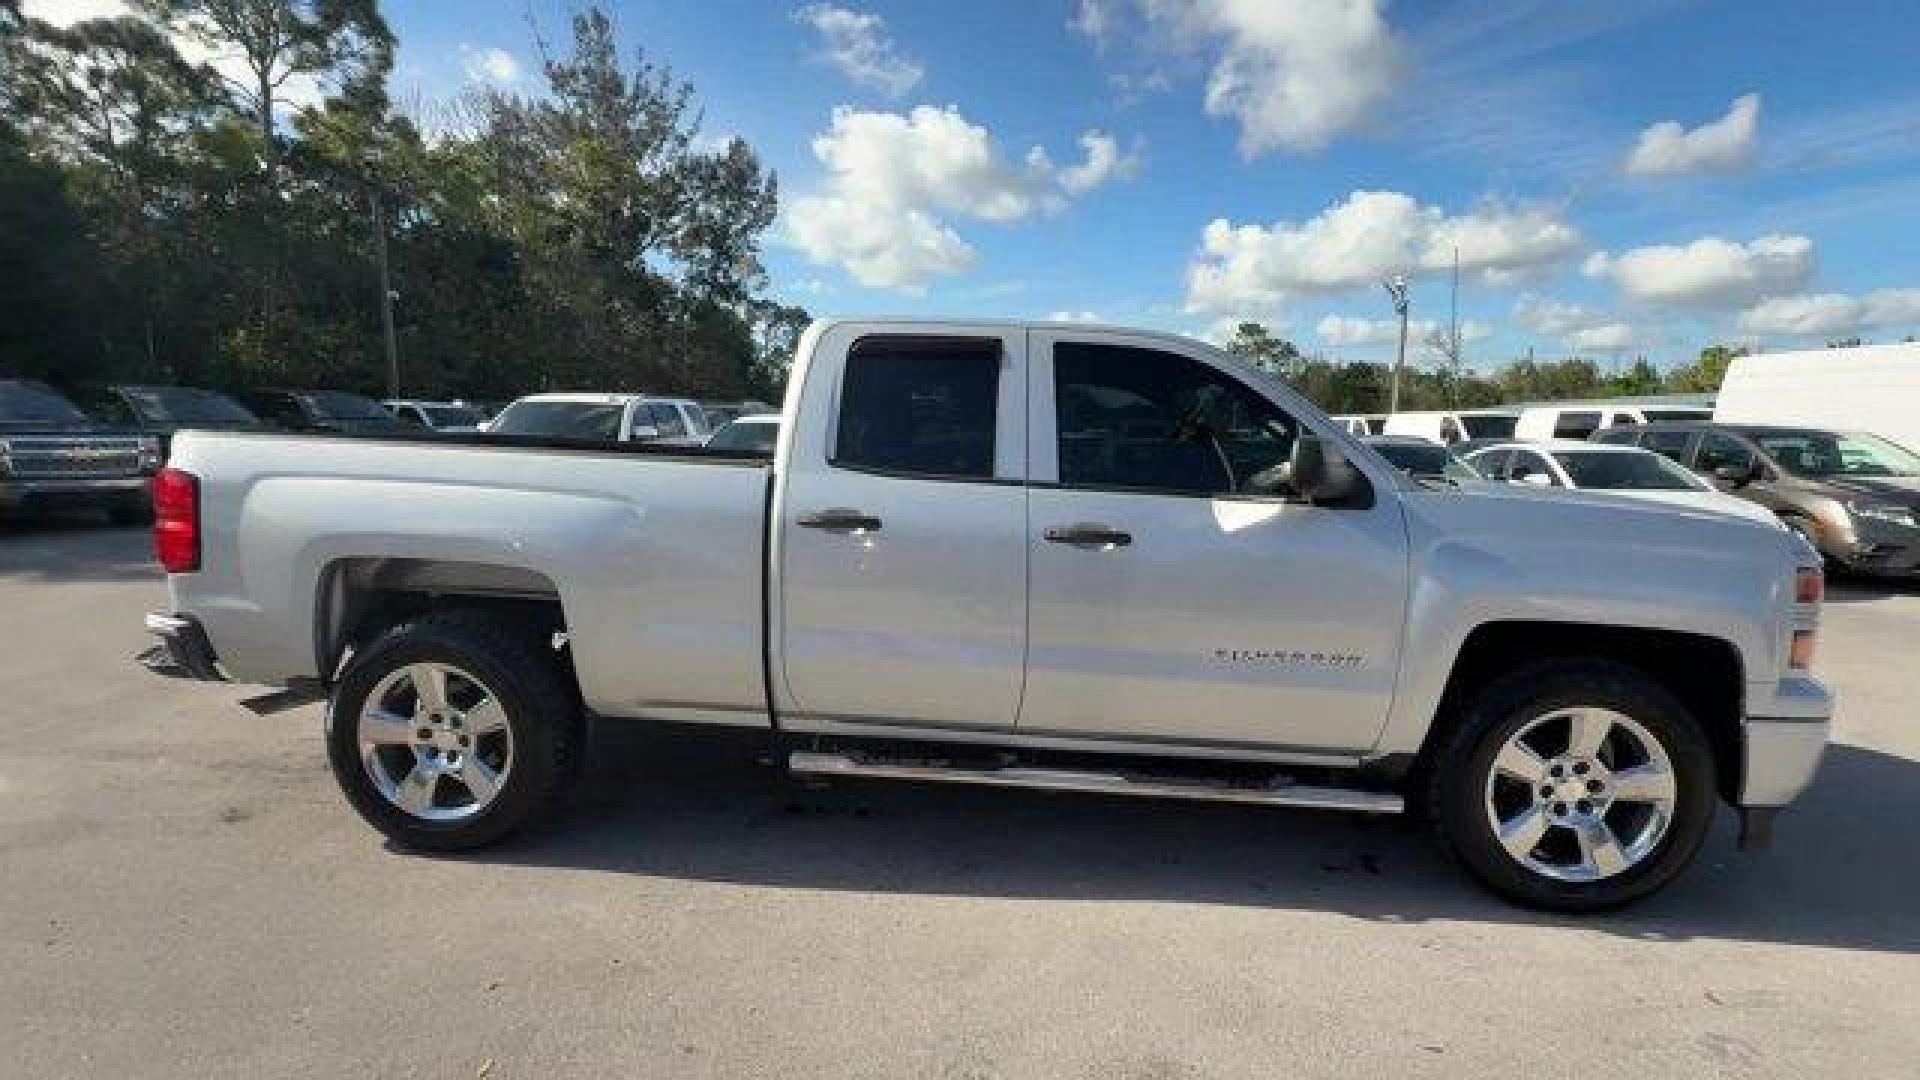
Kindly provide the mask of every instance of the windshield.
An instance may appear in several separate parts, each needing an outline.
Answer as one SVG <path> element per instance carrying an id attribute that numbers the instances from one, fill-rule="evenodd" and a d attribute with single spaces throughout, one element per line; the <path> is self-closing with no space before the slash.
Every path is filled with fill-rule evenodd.
<path id="1" fill-rule="evenodd" d="M 475 426 L 481 422 L 477 413 L 467 408 L 458 406 L 419 406 L 420 411 L 425 415 L 429 424 L 436 429 L 452 427 L 468 427 Z"/>
<path id="2" fill-rule="evenodd" d="M 1468 439 L 1508 439 L 1514 436 L 1518 417 L 1503 415 L 1464 415 L 1459 418 L 1466 431 Z"/>
<path id="3" fill-rule="evenodd" d="M 624 402 L 521 401 L 509 405 L 490 426 L 490 433 L 524 436 L 591 439 L 619 439 Z"/>
<path id="4" fill-rule="evenodd" d="M 1755 441 L 1788 473 L 1805 478 L 1840 476 L 1920 476 L 1920 456 L 1898 445 L 1875 436 L 1857 433 L 1833 433 L 1805 431 L 1755 434 Z"/>
<path id="5" fill-rule="evenodd" d="M 1688 472 L 1665 457 L 1649 452 L 1611 451 L 1571 452 L 1555 452 L 1554 457 L 1568 475 L 1575 488 L 1601 490 L 1705 490 L 1704 485 Z"/>
<path id="6" fill-rule="evenodd" d="M 772 453 L 777 437 L 779 428 L 777 423 L 735 421 L 725 425 L 716 432 L 706 444 L 708 448 L 759 455 Z"/>
<path id="7" fill-rule="evenodd" d="M 24 381 L 0 381 L 0 424 L 17 425 L 43 424 L 62 426 L 90 425 L 92 420 L 64 397 L 46 385 Z"/>
<path id="8" fill-rule="evenodd" d="M 1642 412 L 1648 422 L 1691 421 L 1712 419 L 1711 409 L 1649 409 Z"/>
<path id="9" fill-rule="evenodd" d="M 333 420 L 350 422 L 358 426 L 396 428 L 400 425 L 386 409 L 373 400 L 358 395 L 335 391 L 321 391 L 311 395 L 310 399 L 323 417 Z"/>
<path id="10" fill-rule="evenodd" d="M 143 420 L 148 423 L 177 425 L 254 426 L 260 422 L 253 414 L 225 395 L 195 388 L 170 387 L 166 388 L 128 388 L 122 392 Z"/>
<path id="11" fill-rule="evenodd" d="M 1482 479 L 1479 473 L 1444 447 L 1432 444 L 1405 442 L 1378 442 L 1368 444 L 1397 469 L 1417 478 L 1443 478 L 1452 482 L 1477 481 Z"/>

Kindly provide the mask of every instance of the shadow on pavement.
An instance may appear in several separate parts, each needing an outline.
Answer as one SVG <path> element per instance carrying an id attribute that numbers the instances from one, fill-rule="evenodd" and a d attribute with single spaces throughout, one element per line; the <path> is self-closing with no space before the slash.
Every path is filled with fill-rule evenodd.
<path id="1" fill-rule="evenodd" d="M 113 527 L 101 515 L 85 511 L 26 513 L 15 511 L 0 517 L 0 578 L 19 577 L 51 582 L 74 581 L 129 581 L 158 579 L 162 573 L 153 558 L 148 527 Z"/>
<path id="2" fill-rule="evenodd" d="M 1826 598 L 1829 603 L 1847 604 L 1877 601 L 1896 596 L 1920 596 L 1920 576 L 1900 577 L 1871 577 L 1854 574 L 1839 575 L 1829 574 Z"/>
<path id="3" fill-rule="evenodd" d="M 730 734 L 694 740 L 614 721 L 597 733 L 596 758 L 611 764 L 584 777 L 570 812 L 521 839 L 456 858 L 790 888 L 1082 900 L 1196 903 L 1321 910 L 1388 922 L 1462 921 L 1571 925 L 1646 940 L 1724 939 L 1902 952 L 1920 951 L 1920 864 L 1911 858 L 1913 808 L 1920 805 L 1920 763 L 1850 746 L 1832 746 L 1816 786 L 1781 819 L 1775 851 L 1752 856 L 1733 851 L 1733 814 L 1725 809 L 1693 869 L 1665 892 L 1623 913 L 1575 921 L 1506 906 L 1474 886 L 1408 820 L 1107 797 L 866 782 L 795 794 L 769 768 L 752 764 L 763 740 Z"/>

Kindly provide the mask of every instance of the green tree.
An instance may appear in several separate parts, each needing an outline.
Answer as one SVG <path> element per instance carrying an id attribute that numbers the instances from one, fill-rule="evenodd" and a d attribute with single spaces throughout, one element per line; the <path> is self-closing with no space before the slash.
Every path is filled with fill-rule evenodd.
<path id="1" fill-rule="evenodd" d="M 1256 367 L 1277 377 L 1285 378 L 1297 373 L 1302 357 L 1296 346 L 1290 341 L 1275 336 L 1264 324 L 1252 320 L 1239 323 L 1233 337 L 1226 346 L 1227 350 L 1245 358 Z"/>
<path id="2" fill-rule="evenodd" d="M 1693 363 L 1675 368 L 1669 372 L 1665 387 L 1672 393 L 1717 393 L 1724 380 L 1726 372 L 1733 359 L 1747 354 L 1747 348 L 1716 344 L 1702 349 Z"/>

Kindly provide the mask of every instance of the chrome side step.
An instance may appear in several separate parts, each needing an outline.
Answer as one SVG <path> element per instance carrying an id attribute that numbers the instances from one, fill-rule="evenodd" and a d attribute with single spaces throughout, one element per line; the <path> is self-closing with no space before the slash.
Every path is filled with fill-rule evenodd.
<path id="1" fill-rule="evenodd" d="M 1377 814 L 1401 813 L 1405 808 L 1401 796 L 1390 793 L 1286 783 L 1263 787 L 1164 780 L 1101 772 L 1018 767 L 998 768 L 968 768 L 859 759 L 843 754 L 798 751 L 791 754 L 787 766 L 792 773 L 818 777 L 856 777 L 926 781 L 1058 791 L 1116 794 L 1205 801 L 1343 810 Z"/>

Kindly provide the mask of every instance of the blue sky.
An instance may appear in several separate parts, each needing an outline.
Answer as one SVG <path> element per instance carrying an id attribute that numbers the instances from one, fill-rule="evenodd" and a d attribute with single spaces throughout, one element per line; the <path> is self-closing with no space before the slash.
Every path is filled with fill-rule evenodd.
<path id="1" fill-rule="evenodd" d="M 1037 2 L 772 4 L 737 0 L 622 0 L 609 5 L 622 37 L 694 84 L 711 135 L 746 137 L 781 179 L 783 214 L 766 252 L 774 292 L 819 313 L 895 312 L 1043 317 L 1059 311 L 1204 335 L 1242 317 L 1266 320 L 1309 351 L 1363 359 L 1385 355 L 1383 272 L 1411 273 L 1415 320 L 1446 320 L 1448 267 L 1458 249 L 1468 359 L 1493 364 L 1527 350 L 1622 363 L 1641 353 L 1666 364 L 1713 340 L 1753 341 L 1773 349 L 1855 333 L 1883 341 L 1920 330 L 1920 68 L 1912 59 L 1920 16 L 1911 0 L 1688 2 L 1684 0 L 1286 0 L 1068 0 Z M 548 0 L 386 0 L 385 11 L 401 40 L 395 90 L 431 102 L 480 79 L 538 92 L 533 28 L 564 46 L 569 5 Z"/>

